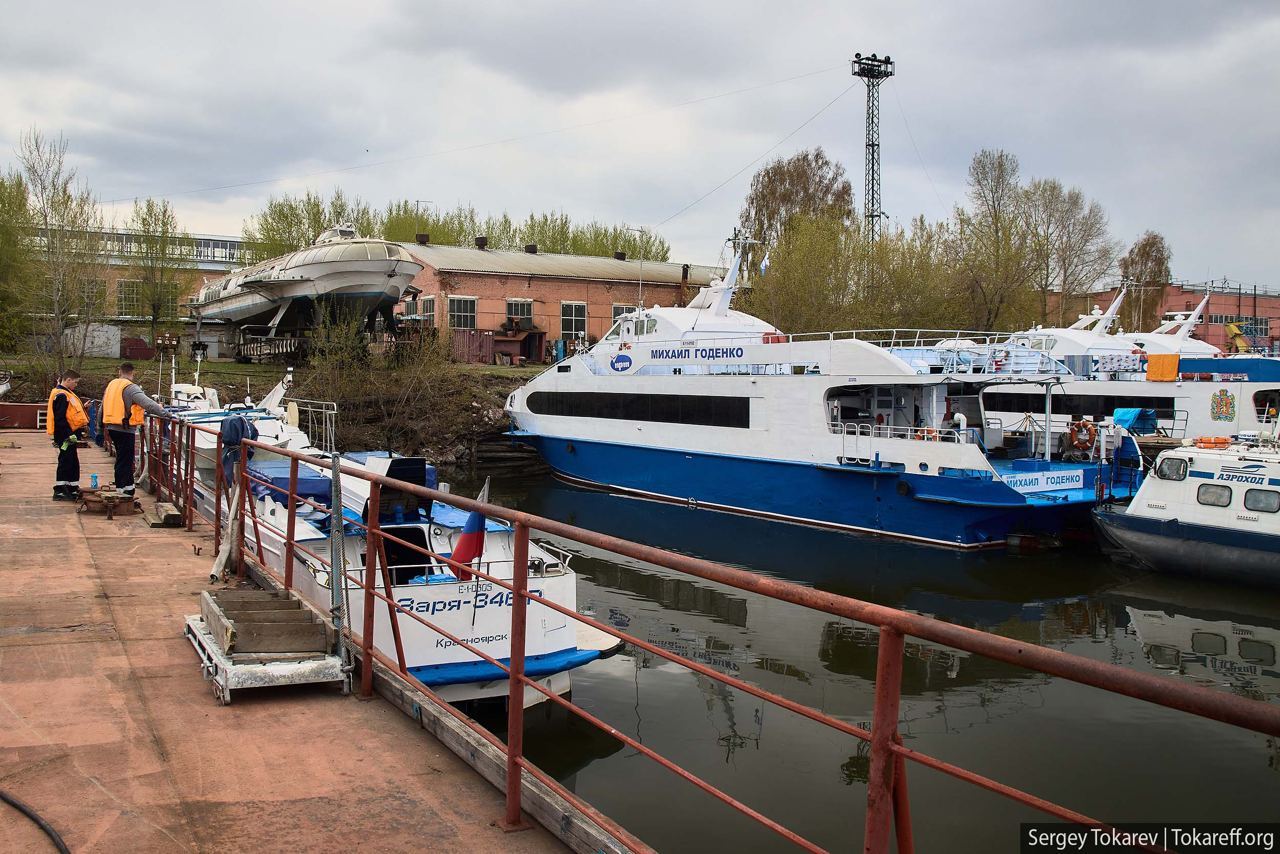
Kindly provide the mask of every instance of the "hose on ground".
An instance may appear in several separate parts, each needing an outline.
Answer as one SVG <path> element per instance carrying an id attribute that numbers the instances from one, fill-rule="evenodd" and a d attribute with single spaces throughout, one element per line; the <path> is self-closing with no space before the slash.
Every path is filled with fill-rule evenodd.
<path id="1" fill-rule="evenodd" d="M 70 854 L 69 850 L 59 833 L 32 808 L 6 791 L 0 789 L 0 799 L 22 813 L 42 830 L 50 839 L 61 854 Z"/>

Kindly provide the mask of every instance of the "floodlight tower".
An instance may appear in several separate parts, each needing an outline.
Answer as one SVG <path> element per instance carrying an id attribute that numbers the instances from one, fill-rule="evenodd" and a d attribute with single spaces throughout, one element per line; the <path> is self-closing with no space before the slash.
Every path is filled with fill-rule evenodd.
<path id="1" fill-rule="evenodd" d="M 880 175 L 879 110 L 879 88 L 881 83 L 895 74 L 895 64 L 888 55 L 880 59 L 876 54 L 866 57 L 857 52 L 852 63 L 852 75 L 863 79 L 867 88 L 865 177 L 864 210 L 869 236 L 872 241 L 878 240 L 880 232 L 880 221 L 884 214 L 881 208 Z"/>

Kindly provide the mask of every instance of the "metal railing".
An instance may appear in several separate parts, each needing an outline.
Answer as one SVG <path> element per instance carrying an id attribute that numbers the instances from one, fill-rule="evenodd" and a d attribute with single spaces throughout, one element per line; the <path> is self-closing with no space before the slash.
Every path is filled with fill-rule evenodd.
<path id="1" fill-rule="evenodd" d="M 369 482 L 367 523 L 348 518 L 346 523 L 365 531 L 365 566 L 341 568 L 344 587 L 362 599 L 362 632 L 357 635 L 343 619 L 342 642 L 361 655 L 359 694 L 371 697 L 375 661 L 506 755 L 504 826 L 521 827 L 522 782 L 526 775 L 548 787 L 630 850 L 649 851 L 645 843 L 566 788 L 523 755 L 525 690 L 532 689 L 796 846 L 812 852 L 824 849 L 553 691 L 525 673 L 526 614 L 533 602 L 644 651 L 870 745 L 870 768 L 867 785 L 864 851 L 886 853 L 894 836 L 900 853 L 914 851 L 906 766 L 908 760 L 1066 821 L 1106 828 L 1105 822 L 905 746 L 898 732 L 905 640 L 909 637 L 1273 736 L 1280 736 L 1280 707 L 1183 683 L 887 607 L 826 592 L 598 533 L 549 519 L 399 481 L 340 464 L 341 475 Z M 534 531 L 603 550 L 697 578 L 878 628 L 879 641 L 871 728 L 857 726 L 646 641 L 529 591 L 529 541 Z M 310 551 L 294 539 L 298 506 L 324 507 L 296 494 L 300 464 L 328 470 L 334 462 L 247 440 L 239 448 L 242 500 L 232 511 L 242 519 L 234 556 L 237 574 L 242 578 L 249 561 L 291 593 L 298 554 L 332 570 L 327 558 Z M 512 593 L 509 665 L 394 601 L 385 544 L 389 542 L 418 552 L 433 561 L 476 576 Z M 380 494 L 386 488 L 510 522 L 515 539 L 513 577 L 508 581 L 433 553 L 383 530 L 379 520 Z M 402 620 L 413 620 L 509 675 L 507 744 L 445 701 L 408 671 L 400 630 Z M 147 472 L 158 495 L 181 505 L 188 530 L 194 522 L 193 488 L 197 469 L 195 431 L 215 432 L 193 424 L 149 419 L 143 433 Z M 268 566 L 262 550 L 261 521 L 248 490 L 253 479 L 243 464 L 250 449 L 291 459 L 288 489 L 258 479 L 257 484 L 282 493 L 288 508 L 282 568 Z M 225 484 L 221 476 L 222 440 L 216 442 L 214 500 L 215 541 L 221 541 Z M 392 639 L 375 645 L 374 615 L 379 603 L 388 610 Z M 245 541 L 247 530 L 255 530 L 253 549 Z M 326 603 L 311 603 L 323 614 L 331 607 Z"/>

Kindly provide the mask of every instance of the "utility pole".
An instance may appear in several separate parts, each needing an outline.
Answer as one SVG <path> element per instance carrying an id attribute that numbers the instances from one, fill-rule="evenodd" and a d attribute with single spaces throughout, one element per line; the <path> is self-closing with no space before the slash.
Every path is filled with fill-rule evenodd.
<path id="1" fill-rule="evenodd" d="M 857 52 L 852 63 L 852 75 L 863 79 L 867 89 L 864 211 L 869 237 L 873 242 L 878 241 L 880 233 L 880 219 L 885 216 L 881 207 L 880 154 L 879 129 L 879 87 L 882 82 L 895 74 L 895 64 L 888 55 L 879 59 L 876 54 L 866 57 Z"/>

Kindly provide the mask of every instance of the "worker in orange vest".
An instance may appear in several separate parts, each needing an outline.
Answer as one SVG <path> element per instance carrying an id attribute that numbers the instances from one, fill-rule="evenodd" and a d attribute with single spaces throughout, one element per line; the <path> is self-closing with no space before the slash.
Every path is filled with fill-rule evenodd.
<path id="1" fill-rule="evenodd" d="M 89 421 L 83 405 L 74 391 L 80 379 L 80 375 L 71 369 L 63 373 L 59 382 L 51 392 L 48 400 L 46 416 L 46 429 L 58 451 L 53 497 L 54 501 L 75 500 L 79 498 L 80 467 L 78 457 L 78 444 L 85 439 Z"/>
<path id="2" fill-rule="evenodd" d="M 160 404 L 148 397 L 134 381 L 134 365 L 126 362 L 119 367 L 119 376 L 108 384 L 103 397 L 103 425 L 109 432 L 116 454 L 114 473 L 115 488 L 131 496 L 135 489 L 134 480 L 136 429 L 143 424 L 144 412 L 167 418 L 168 414 Z"/>

